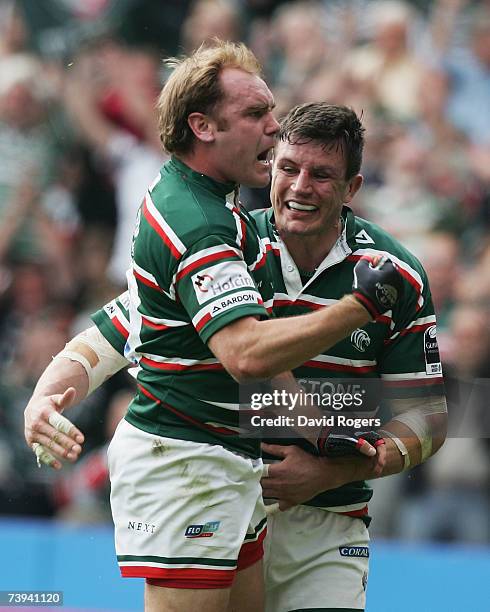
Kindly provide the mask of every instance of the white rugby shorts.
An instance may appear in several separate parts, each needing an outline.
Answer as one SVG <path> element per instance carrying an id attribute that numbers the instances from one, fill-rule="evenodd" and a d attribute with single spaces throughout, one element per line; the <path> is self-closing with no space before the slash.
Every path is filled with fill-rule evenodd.
<path id="1" fill-rule="evenodd" d="M 219 446 L 157 436 L 140 430 L 123 419 L 119 425 L 108 449 L 108 458 L 111 482 L 111 506 L 115 528 L 115 540 L 118 563 L 123 577 L 145 577 L 149 583 L 174 588 L 227 588 L 232 584 L 236 571 L 251 566 L 263 556 L 263 542 L 266 532 L 265 510 L 261 495 L 260 478 L 262 474 L 262 461 L 236 454 Z"/>
<path id="2" fill-rule="evenodd" d="M 359 519 L 308 506 L 296 506 L 284 512 L 278 512 L 268 517 L 268 533 L 265 544 L 264 570 L 266 594 L 266 612 L 288 612 L 294 610 L 322 608 L 343 608 L 364 610 L 369 561 L 369 535 L 365 524 Z"/>

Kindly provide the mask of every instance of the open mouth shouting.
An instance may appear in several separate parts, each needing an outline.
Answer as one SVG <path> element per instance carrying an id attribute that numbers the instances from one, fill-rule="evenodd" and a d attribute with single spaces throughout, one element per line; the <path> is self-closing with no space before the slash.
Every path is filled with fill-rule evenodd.
<path id="1" fill-rule="evenodd" d="M 257 157 L 257 162 L 263 165 L 269 169 L 270 167 L 271 169 L 273 154 L 273 147 L 269 147 L 269 148 L 263 150 Z"/>

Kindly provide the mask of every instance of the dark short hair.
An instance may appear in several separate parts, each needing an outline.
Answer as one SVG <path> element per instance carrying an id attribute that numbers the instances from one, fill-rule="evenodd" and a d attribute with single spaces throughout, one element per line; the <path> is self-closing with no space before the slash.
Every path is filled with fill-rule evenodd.
<path id="1" fill-rule="evenodd" d="M 323 102 L 298 105 L 291 109 L 287 115 L 281 120 L 279 135 L 280 140 L 293 144 L 304 144 L 312 141 L 323 145 L 327 148 L 337 144 L 341 147 L 346 161 L 346 179 L 350 179 L 360 172 L 364 142 L 364 135 L 365 129 L 356 113 L 351 109 L 345 106 L 328 104 Z"/>

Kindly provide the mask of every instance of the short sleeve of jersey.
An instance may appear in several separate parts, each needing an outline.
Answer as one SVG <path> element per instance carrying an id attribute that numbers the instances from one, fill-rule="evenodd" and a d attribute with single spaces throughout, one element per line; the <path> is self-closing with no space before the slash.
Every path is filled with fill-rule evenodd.
<path id="1" fill-rule="evenodd" d="M 119 354 L 124 355 L 126 342 L 129 334 L 129 322 L 128 309 L 129 295 L 127 291 L 108 303 L 92 315 L 91 318 L 101 333 Z"/>
<path id="2" fill-rule="evenodd" d="M 400 399 L 444 395 L 444 390 L 441 365 L 437 341 L 435 313 L 428 284 L 427 276 L 423 273 L 414 278 L 409 279 L 412 292 L 406 291 L 394 328 L 385 342 L 385 349 L 378 363 L 386 397 Z"/>
<path id="3" fill-rule="evenodd" d="M 176 295 L 188 314 L 202 341 L 206 343 L 213 334 L 233 321 L 246 316 L 257 316 L 262 318 L 268 316 L 260 294 L 244 260 L 242 251 L 235 246 L 228 244 L 220 236 L 214 235 L 199 241 L 186 251 L 179 263 L 175 279 Z"/>

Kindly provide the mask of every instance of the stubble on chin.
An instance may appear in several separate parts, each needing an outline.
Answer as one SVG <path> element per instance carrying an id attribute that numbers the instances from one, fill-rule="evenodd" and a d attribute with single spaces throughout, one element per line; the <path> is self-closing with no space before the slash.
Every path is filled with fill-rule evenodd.
<path id="1" fill-rule="evenodd" d="M 283 224 L 276 224 L 276 228 L 278 232 L 281 237 L 289 237 L 287 236 L 296 237 L 305 237 L 314 235 L 318 233 L 314 228 L 309 227 L 305 225 L 300 225 L 296 222 L 288 223 L 287 222 Z"/>

